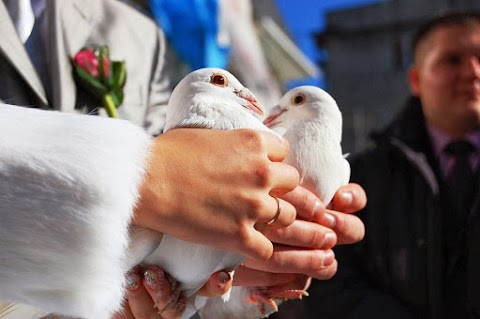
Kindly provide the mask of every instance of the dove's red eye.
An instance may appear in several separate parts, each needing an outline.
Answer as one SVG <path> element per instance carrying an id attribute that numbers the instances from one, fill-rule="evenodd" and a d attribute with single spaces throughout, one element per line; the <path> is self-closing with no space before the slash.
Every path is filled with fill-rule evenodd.
<path id="1" fill-rule="evenodd" d="M 210 79 L 210 82 L 215 85 L 224 87 L 228 85 L 228 81 L 226 77 L 222 74 L 220 74 L 216 73 L 218 74 L 213 74 Z"/>
<path id="2" fill-rule="evenodd" d="M 299 105 L 303 103 L 305 99 L 305 96 L 303 94 L 299 94 L 295 96 L 294 96 L 292 100 L 293 104 L 295 105 Z"/>

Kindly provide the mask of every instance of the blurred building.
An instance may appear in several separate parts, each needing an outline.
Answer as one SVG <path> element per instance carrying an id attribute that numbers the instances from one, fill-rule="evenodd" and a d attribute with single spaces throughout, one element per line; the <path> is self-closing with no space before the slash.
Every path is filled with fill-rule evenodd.
<path id="1" fill-rule="evenodd" d="M 317 44 L 327 52 L 327 59 L 322 66 L 325 73 L 327 89 L 338 102 L 344 117 L 343 144 L 345 152 L 359 151 L 367 146 L 367 136 L 372 130 L 381 128 L 398 112 L 409 92 L 406 76 L 410 62 L 411 37 L 418 26 L 433 15 L 452 9 L 470 9 L 480 11 L 480 0 L 391 0 L 358 8 L 328 12 L 327 17 L 327 25 L 325 31 L 317 35 Z"/>

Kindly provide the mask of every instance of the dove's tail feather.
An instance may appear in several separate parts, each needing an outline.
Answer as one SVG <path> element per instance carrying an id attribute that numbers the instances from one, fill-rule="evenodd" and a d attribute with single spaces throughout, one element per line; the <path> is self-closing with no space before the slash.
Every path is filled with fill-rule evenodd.
<path id="1" fill-rule="evenodd" d="M 349 156 L 350 156 L 350 153 L 346 153 L 344 154 L 343 155 L 344 160 L 345 159 Z"/>

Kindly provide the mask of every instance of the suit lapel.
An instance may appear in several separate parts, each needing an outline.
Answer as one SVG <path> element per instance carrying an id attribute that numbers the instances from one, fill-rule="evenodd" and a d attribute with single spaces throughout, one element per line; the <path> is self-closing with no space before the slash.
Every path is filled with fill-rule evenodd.
<path id="1" fill-rule="evenodd" d="M 11 20 L 8 12 L 2 0 L 0 2 L 0 34 L 2 34 L 2 41 L 0 41 L 0 49 L 6 58 L 20 74 L 35 93 L 44 104 L 48 105 L 45 89 L 32 63 L 26 50 L 17 35 L 16 30 Z"/>
<path id="2" fill-rule="evenodd" d="M 76 85 L 72 75 L 71 58 L 87 43 L 97 19 L 98 5 L 98 1 L 94 0 L 60 0 L 56 1 L 48 1 L 48 9 L 50 22 L 49 25 L 51 37 L 49 45 L 50 53 L 53 62 L 51 66 L 52 101 L 55 108 L 65 111 L 73 111 L 75 107 L 76 97 Z"/>

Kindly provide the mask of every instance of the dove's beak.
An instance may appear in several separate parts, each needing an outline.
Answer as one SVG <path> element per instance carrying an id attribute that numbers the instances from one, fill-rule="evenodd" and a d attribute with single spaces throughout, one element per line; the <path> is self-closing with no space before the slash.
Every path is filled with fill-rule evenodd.
<path id="1" fill-rule="evenodd" d="M 247 88 L 243 88 L 242 90 L 234 92 L 240 97 L 248 102 L 245 106 L 245 107 L 261 116 L 265 115 L 264 114 L 264 109 L 261 104 L 260 104 L 252 93 Z"/>
<path id="2" fill-rule="evenodd" d="M 286 111 L 283 110 L 270 115 L 263 121 L 263 124 L 270 128 L 282 122 L 278 120 L 278 117 Z"/>
<path id="3" fill-rule="evenodd" d="M 264 114 L 264 111 L 262 106 L 260 104 L 256 99 L 257 98 L 251 97 L 247 98 L 243 97 L 248 103 L 247 108 L 257 113 L 261 116 L 265 115 Z"/>

